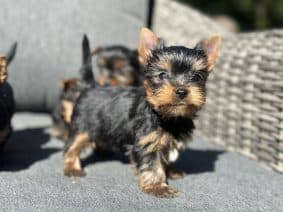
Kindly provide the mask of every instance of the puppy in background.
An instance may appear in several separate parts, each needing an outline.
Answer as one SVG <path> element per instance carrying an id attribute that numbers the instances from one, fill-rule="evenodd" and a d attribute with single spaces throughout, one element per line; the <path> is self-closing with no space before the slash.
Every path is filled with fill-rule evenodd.
<path id="1" fill-rule="evenodd" d="M 92 60 L 91 51 L 88 38 L 84 35 L 82 43 L 82 65 L 79 71 L 80 75 L 80 79 L 76 78 L 65 79 L 59 81 L 59 84 L 61 91 L 59 99 L 52 114 L 53 126 L 51 132 L 51 136 L 61 139 L 64 141 L 68 138 L 69 130 L 69 126 L 73 109 L 74 104 L 83 89 L 90 87 L 95 85 L 93 72 L 92 65 Z"/>
<path id="2" fill-rule="evenodd" d="M 132 50 L 124 46 L 112 45 L 114 46 L 98 47 L 92 52 L 92 55 L 96 56 L 96 64 L 98 68 L 98 76 L 96 77 L 96 81 L 99 85 L 103 86 L 107 85 L 114 86 L 138 86 L 142 85 L 143 76 L 141 63 L 140 64 L 137 50 Z"/>
<path id="3" fill-rule="evenodd" d="M 14 58 L 14 57 L 16 53 L 17 43 L 15 42 L 11 47 L 9 51 L 6 55 L 0 55 L 0 150 L 2 150 L 8 138 L 12 131 L 11 120 L 14 113 L 15 104 L 13 92 L 12 88 L 8 82 L 7 83 L 8 73 L 7 68 L 8 66 Z"/>
<path id="4" fill-rule="evenodd" d="M 59 82 L 61 90 L 60 98 L 52 114 L 53 122 L 53 127 L 51 133 L 51 135 L 65 141 L 68 138 L 69 126 L 74 104 L 83 89 L 96 85 L 99 86 L 140 86 L 143 78 L 142 65 L 140 64 L 137 50 L 132 50 L 124 46 L 115 45 L 103 47 L 98 47 L 91 52 L 90 43 L 88 37 L 84 35 L 82 43 L 82 66 L 80 69 L 80 79 L 76 78 L 66 79 Z M 96 65 L 98 69 L 98 74 L 94 81 L 94 75 L 92 63 L 92 58 L 96 57 Z"/>

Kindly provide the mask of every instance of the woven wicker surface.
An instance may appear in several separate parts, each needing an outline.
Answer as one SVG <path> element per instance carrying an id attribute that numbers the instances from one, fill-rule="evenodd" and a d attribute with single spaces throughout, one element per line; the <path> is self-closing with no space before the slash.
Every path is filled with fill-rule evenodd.
<path id="1" fill-rule="evenodd" d="M 171 0 L 156 0 L 155 15 L 153 21 L 154 29 L 158 35 L 162 36 L 168 43 L 178 44 L 190 46 L 195 44 L 200 39 L 208 36 L 217 34 L 226 35 L 232 34 L 224 29 L 211 19 L 203 14 L 197 11 L 192 8 Z"/>
<path id="2" fill-rule="evenodd" d="M 226 147 L 230 150 L 239 152 L 251 158 L 255 159 L 277 171 L 283 172 L 283 30 L 276 30 L 260 32 L 236 34 L 232 34 L 227 32 L 207 17 L 188 7 L 188 8 L 173 1 L 163 0 L 159 0 L 157 3 L 155 23 L 155 30 L 170 44 L 184 44 L 190 46 L 197 42 L 200 38 L 207 37 L 212 34 L 222 34 L 223 40 L 220 59 L 207 84 L 207 100 L 205 108 L 200 114 L 197 125 L 199 130 L 197 134 L 204 137 L 212 142 L 220 144 Z"/>

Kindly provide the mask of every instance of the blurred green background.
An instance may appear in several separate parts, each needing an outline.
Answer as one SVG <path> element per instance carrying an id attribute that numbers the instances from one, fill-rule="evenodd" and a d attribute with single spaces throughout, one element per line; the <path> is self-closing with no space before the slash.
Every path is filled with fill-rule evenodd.
<path id="1" fill-rule="evenodd" d="M 212 16 L 224 15 L 229 17 L 233 19 L 237 24 L 240 31 L 260 30 L 274 28 L 283 28 L 283 0 L 179 0 L 179 1 L 190 5 Z"/>

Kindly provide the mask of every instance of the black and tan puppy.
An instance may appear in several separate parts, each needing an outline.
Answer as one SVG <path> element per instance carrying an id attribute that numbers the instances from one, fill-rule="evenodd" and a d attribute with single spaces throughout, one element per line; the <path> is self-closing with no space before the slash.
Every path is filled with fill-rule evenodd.
<path id="1" fill-rule="evenodd" d="M 92 66 L 92 58 L 90 46 L 89 41 L 86 35 L 84 35 L 82 43 L 82 66 L 79 71 L 80 73 L 80 79 L 76 78 L 67 79 L 58 81 L 61 89 L 60 96 L 54 110 L 52 114 L 53 126 L 51 131 L 51 135 L 65 141 L 68 137 L 69 131 L 69 127 L 74 105 L 82 90 L 95 85 Z"/>
<path id="2" fill-rule="evenodd" d="M 51 135 L 60 139 L 65 140 L 68 138 L 69 125 L 74 104 L 79 94 L 85 87 L 94 86 L 94 82 L 92 62 L 92 57 L 96 57 L 96 65 L 98 68 L 98 75 L 96 78 L 96 83 L 101 86 L 136 86 L 140 85 L 143 74 L 141 71 L 142 67 L 139 61 L 137 50 L 132 50 L 124 46 L 120 46 L 116 45 L 104 47 L 98 47 L 93 51 L 90 50 L 90 45 L 88 37 L 84 35 L 82 43 L 82 66 L 80 69 L 80 79 L 75 78 L 60 80 L 60 85 L 61 91 L 59 99 L 52 114 L 53 122 L 53 127 L 51 133 Z"/>
<path id="3" fill-rule="evenodd" d="M 97 83 L 103 86 L 107 85 L 114 86 L 136 86 L 141 85 L 143 77 L 142 67 L 139 61 L 138 54 L 137 50 L 132 50 L 124 46 L 112 45 L 114 46 L 100 47 L 96 48 L 93 53 L 96 57 L 96 64 L 98 68 L 98 75 L 96 78 Z"/>
<path id="4" fill-rule="evenodd" d="M 83 88 L 83 87 L 80 80 L 76 78 L 71 79 L 61 80 L 60 83 L 61 93 L 58 101 L 52 114 L 53 126 L 51 131 L 51 135 L 54 137 L 61 139 L 65 142 L 68 137 L 69 131 L 69 127 L 73 110 L 74 105 Z"/>
<path id="5" fill-rule="evenodd" d="M 81 176 L 85 174 L 80 164 L 80 152 L 90 144 L 97 149 L 108 149 L 128 154 L 134 167 L 140 189 L 146 193 L 161 197 L 173 197 L 178 195 L 178 190 L 168 185 L 168 178 L 182 177 L 182 173 L 174 171 L 172 166 L 177 159 L 179 154 L 186 146 L 187 141 L 191 138 L 194 127 L 193 120 L 196 114 L 202 107 L 205 101 L 205 84 L 208 76 L 215 64 L 218 56 L 220 42 L 220 38 L 216 36 L 202 41 L 192 49 L 181 46 L 163 46 L 153 32 L 145 28 L 141 32 L 139 50 L 140 59 L 145 65 L 145 74 L 144 87 L 137 88 L 133 87 L 124 88 L 102 87 L 91 88 L 83 91 L 74 108 L 71 124 L 71 130 L 69 139 L 65 146 L 64 163 L 64 174 L 68 176 Z"/>
<path id="6" fill-rule="evenodd" d="M 2 149 L 8 138 L 12 130 L 11 124 L 11 120 L 14 112 L 15 103 L 14 102 L 14 97 L 12 88 L 8 82 L 7 81 L 8 75 L 7 68 L 10 63 L 13 59 L 15 55 L 16 51 L 17 43 L 14 43 L 11 48 L 9 52 L 4 56 L 0 55 L 0 150 Z"/>

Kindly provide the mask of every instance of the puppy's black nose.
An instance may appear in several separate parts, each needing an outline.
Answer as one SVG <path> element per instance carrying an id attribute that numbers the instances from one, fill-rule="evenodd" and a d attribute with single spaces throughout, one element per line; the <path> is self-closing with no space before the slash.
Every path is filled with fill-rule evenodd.
<path id="1" fill-rule="evenodd" d="M 178 88 L 176 91 L 177 96 L 181 99 L 183 99 L 187 96 L 188 92 L 186 89 L 182 88 Z"/>

